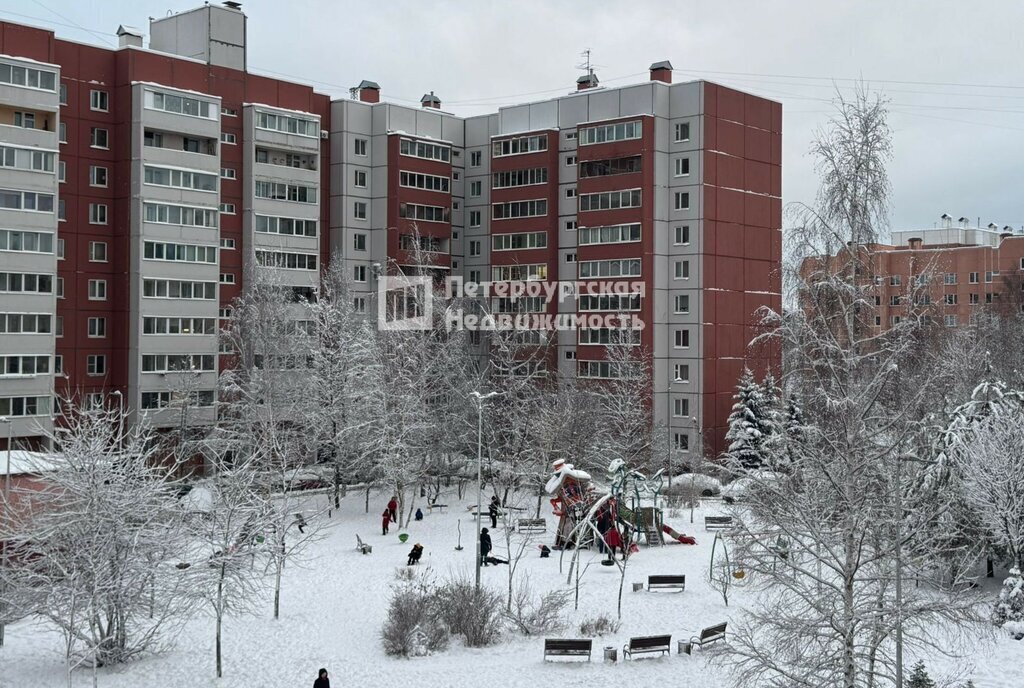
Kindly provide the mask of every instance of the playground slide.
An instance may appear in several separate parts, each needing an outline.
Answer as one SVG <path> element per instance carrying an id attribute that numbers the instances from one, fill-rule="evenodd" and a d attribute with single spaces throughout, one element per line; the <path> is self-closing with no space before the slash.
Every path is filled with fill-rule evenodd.
<path id="1" fill-rule="evenodd" d="M 663 533 L 676 540 L 682 544 L 695 545 L 696 541 L 694 537 L 679 533 L 667 525 L 662 524 L 661 529 Z M 634 512 L 623 504 L 617 504 L 617 513 L 620 520 L 631 526 L 635 523 Z"/>

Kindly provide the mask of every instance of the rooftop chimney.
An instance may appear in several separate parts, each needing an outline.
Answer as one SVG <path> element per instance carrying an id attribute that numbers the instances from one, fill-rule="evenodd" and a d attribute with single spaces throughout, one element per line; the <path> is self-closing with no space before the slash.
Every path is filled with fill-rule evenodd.
<path id="1" fill-rule="evenodd" d="M 952 217 L 947 213 L 943 213 L 940 219 L 941 219 L 943 228 L 947 229 L 951 228 L 952 221 Z"/>
<path id="2" fill-rule="evenodd" d="M 666 60 L 654 63 L 650 67 L 650 81 L 660 81 L 668 84 L 672 84 L 672 72 L 673 68 L 670 62 Z"/>
<path id="3" fill-rule="evenodd" d="M 425 108 L 441 109 L 441 101 L 432 90 L 429 94 L 425 94 L 421 99 L 421 106 Z"/>
<path id="4" fill-rule="evenodd" d="M 994 231 L 998 230 L 998 226 L 994 223 L 989 223 L 987 227 L 989 230 Z"/>
<path id="5" fill-rule="evenodd" d="M 142 48 L 143 44 L 143 33 L 138 29 L 130 26 L 120 25 L 116 33 L 119 38 L 119 47 L 133 46 Z"/>
<path id="6" fill-rule="evenodd" d="M 908 245 L 911 250 L 917 250 L 921 249 L 922 245 L 922 239 L 917 237 L 913 237 L 908 239 Z"/>
<path id="7" fill-rule="evenodd" d="M 581 76 L 577 79 L 577 91 L 581 91 L 599 86 L 599 81 L 596 75 L 592 72 L 588 73 L 588 74 Z"/>
<path id="8" fill-rule="evenodd" d="M 961 228 L 968 228 L 969 226 L 969 222 L 968 218 L 964 217 L 960 217 L 962 218 L 959 218 L 958 222 Z"/>
<path id="9" fill-rule="evenodd" d="M 357 86 L 358 100 L 369 103 L 376 103 L 380 102 L 380 86 L 376 82 L 364 80 Z"/>

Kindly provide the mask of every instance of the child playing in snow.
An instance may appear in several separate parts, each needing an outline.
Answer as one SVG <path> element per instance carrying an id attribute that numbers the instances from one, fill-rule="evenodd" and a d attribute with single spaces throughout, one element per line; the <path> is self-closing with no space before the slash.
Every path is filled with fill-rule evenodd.
<path id="1" fill-rule="evenodd" d="M 423 548 L 421 544 L 417 543 L 413 547 L 408 556 L 408 560 L 407 565 L 411 566 L 417 564 L 422 556 Z"/>
<path id="2" fill-rule="evenodd" d="M 391 521 L 391 512 L 387 509 L 385 509 L 382 515 L 382 534 L 387 535 L 389 531 L 389 525 Z"/>
<path id="3" fill-rule="evenodd" d="M 419 508 L 418 507 L 415 513 L 415 521 L 419 521 L 423 520 L 424 515 L 421 509 Z"/>

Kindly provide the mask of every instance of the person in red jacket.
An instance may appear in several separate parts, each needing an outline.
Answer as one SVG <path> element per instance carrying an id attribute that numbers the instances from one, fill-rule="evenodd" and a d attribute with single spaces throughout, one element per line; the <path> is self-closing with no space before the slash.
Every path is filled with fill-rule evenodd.
<path id="1" fill-rule="evenodd" d="M 390 514 L 390 520 L 393 521 L 397 520 L 397 511 L 398 505 L 396 497 L 392 497 L 388 503 L 387 508 Z"/>
<path id="2" fill-rule="evenodd" d="M 382 534 L 387 536 L 389 529 L 389 525 L 391 521 L 391 511 L 388 509 L 384 509 L 382 516 Z"/>

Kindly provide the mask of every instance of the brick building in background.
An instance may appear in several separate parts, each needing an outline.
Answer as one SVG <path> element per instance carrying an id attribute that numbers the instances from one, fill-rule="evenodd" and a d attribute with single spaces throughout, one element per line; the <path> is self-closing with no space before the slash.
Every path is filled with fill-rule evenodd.
<path id="1" fill-rule="evenodd" d="M 312 294 L 326 260 L 338 257 L 353 281 L 356 304 L 371 313 L 377 274 L 411 264 L 414 250 L 432 257 L 433 271 L 477 282 L 517 279 L 643 282 L 643 298 L 580 297 L 570 303 L 530 305 L 550 313 L 636 311 L 647 325 L 637 340 L 652 357 L 654 412 L 672 442 L 685 451 L 702 429 L 711 452 L 721 451 L 735 384 L 745 364 L 760 374 L 780 363 L 779 349 L 748 350 L 759 306 L 780 307 L 781 213 L 781 104 L 703 81 L 673 84 L 669 62 L 654 63 L 646 83 L 604 89 L 592 73 L 579 78 L 577 92 L 465 119 L 443 111 L 440 97 L 429 91 L 418 108 L 382 102 L 380 85 L 364 80 L 349 99 L 332 99 L 305 86 L 246 72 L 245 17 L 236 7 L 207 6 L 151 22 L 148 49 L 139 31 L 120 27 L 121 48 L 113 50 L 57 39 L 50 31 L 0 22 L 0 122 L 17 164 L 0 168 L 0 187 L 42 206 L 29 210 L 0 207 L 0 230 L 34 231 L 35 250 L 0 245 L 0 272 L 38 275 L 36 292 L 0 292 L 0 311 L 31 335 L 0 331 L 0 352 L 35 358 L 22 373 L 0 375 L 0 413 L 16 415 L 14 435 L 32 447 L 35 423 L 48 419 L 54 380 L 84 394 L 122 394 L 125 405 L 165 424 L 186 367 L 199 421 L 212 419 L 217 365 L 216 321 L 257 270 L 271 270 L 298 295 Z M 554 333 L 546 371 L 603 379 L 605 331 Z"/>
<path id="2" fill-rule="evenodd" d="M 892 231 L 892 244 L 867 244 L 862 246 L 864 270 L 871 270 L 862 279 L 872 290 L 873 308 L 866 322 L 883 332 L 913 311 L 931 318 L 935 325 L 951 328 L 973 326 L 982 312 L 1006 317 L 1024 313 L 1024 235 L 1007 226 L 1001 229 L 993 223 L 984 228 L 971 226 L 968 219 L 961 217 L 954 226 L 951 216 L 944 214 L 935 228 Z M 848 259 L 842 256 L 809 258 L 803 265 L 804 274 L 820 269 L 829 261 L 835 270 Z"/>

